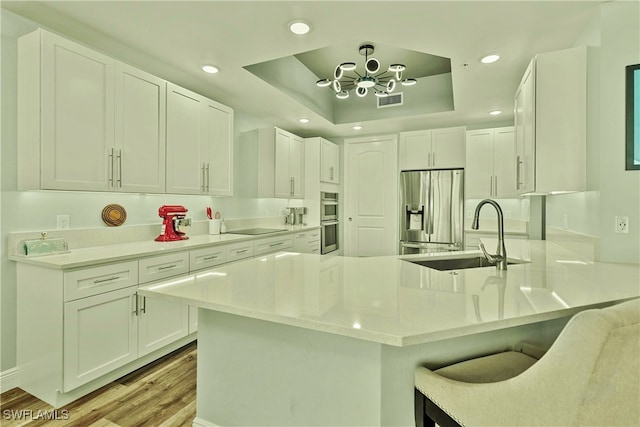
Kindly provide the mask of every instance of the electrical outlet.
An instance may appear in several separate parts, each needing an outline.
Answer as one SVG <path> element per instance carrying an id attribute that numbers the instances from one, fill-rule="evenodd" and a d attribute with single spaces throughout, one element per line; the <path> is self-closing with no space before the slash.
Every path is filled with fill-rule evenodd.
<path id="1" fill-rule="evenodd" d="M 67 229 L 69 228 L 70 220 L 70 216 L 68 215 L 58 215 L 57 218 L 57 229 Z"/>
<path id="2" fill-rule="evenodd" d="M 615 232 L 618 233 L 623 233 L 628 234 L 629 232 L 629 217 L 627 216 L 616 216 L 615 219 Z"/>

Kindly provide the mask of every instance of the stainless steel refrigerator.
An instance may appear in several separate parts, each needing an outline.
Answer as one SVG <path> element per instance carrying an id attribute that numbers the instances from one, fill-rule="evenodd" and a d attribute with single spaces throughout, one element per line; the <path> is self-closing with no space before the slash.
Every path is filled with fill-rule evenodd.
<path id="1" fill-rule="evenodd" d="M 464 249 L 464 169 L 459 169 L 408 171 L 401 172 L 400 183 L 400 254 L 411 254 L 460 250 Z"/>

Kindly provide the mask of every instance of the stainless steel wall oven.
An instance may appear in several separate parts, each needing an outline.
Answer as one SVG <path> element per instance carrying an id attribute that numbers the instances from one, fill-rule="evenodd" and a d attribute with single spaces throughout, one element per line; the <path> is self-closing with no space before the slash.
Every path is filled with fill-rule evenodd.
<path id="1" fill-rule="evenodd" d="M 339 248 L 338 239 L 339 231 L 338 208 L 338 193 L 321 192 L 321 253 L 324 254 L 335 251 Z"/>

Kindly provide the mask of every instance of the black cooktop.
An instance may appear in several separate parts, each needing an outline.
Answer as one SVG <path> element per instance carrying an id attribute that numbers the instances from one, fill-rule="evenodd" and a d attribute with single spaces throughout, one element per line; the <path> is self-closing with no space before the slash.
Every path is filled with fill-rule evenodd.
<path id="1" fill-rule="evenodd" d="M 228 232 L 230 234 L 253 235 L 257 235 L 273 233 L 277 232 L 286 231 L 286 229 L 263 228 L 250 228 L 248 229 L 236 230 Z"/>

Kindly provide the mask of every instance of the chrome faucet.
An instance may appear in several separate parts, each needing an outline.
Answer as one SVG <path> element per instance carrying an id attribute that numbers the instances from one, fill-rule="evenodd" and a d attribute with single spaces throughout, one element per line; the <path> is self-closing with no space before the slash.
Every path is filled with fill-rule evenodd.
<path id="1" fill-rule="evenodd" d="M 479 244 L 479 247 L 482 251 L 485 257 L 490 263 L 495 264 L 498 270 L 507 270 L 507 256 L 504 241 L 504 222 L 502 210 L 498 203 L 490 199 L 481 200 L 476 207 L 472 224 L 472 229 L 477 230 L 479 229 L 479 216 L 481 208 L 486 204 L 491 204 L 496 209 L 498 218 L 498 240 L 497 253 L 494 255 L 488 253 L 482 243 Z"/>

